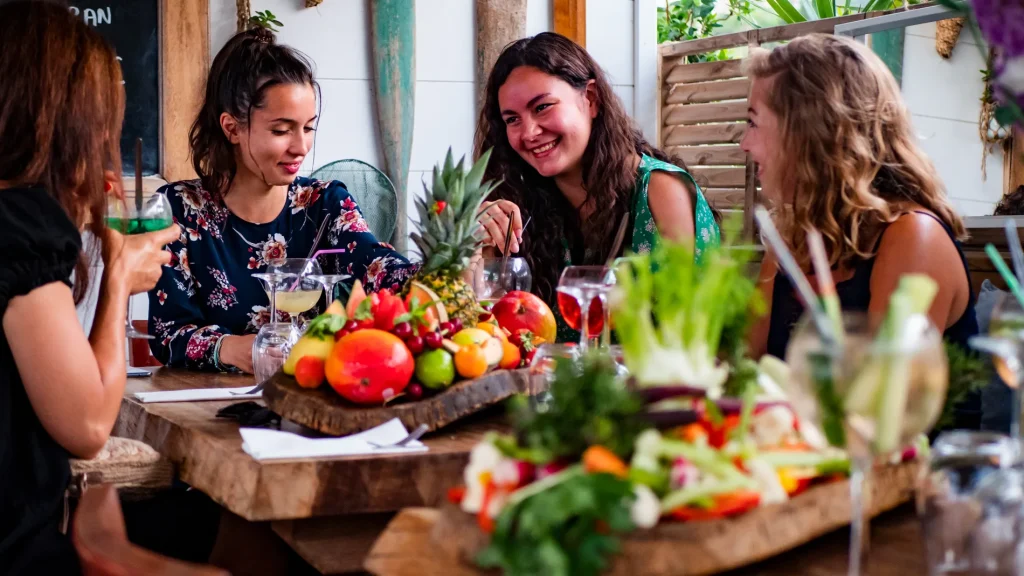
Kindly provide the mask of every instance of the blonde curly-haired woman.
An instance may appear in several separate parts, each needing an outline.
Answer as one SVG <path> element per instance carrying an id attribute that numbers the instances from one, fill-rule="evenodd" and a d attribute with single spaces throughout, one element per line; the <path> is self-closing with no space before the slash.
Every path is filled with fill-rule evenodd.
<path id="1" fill-rule="evenodd" d="M 812 226 L 822 233 L 843 309 L 883 313 L 901 274 L 926 273 L 939 284 L 939 292 L 928 314 L 949 341 L 966 347 L 968 338 L 978 332 L 968 268 L 958 241 L 966 235 L 963 223 L 949 202 L 933 166 L 918 145 L 911 119 L 893 76 L 879 58 L 861 43 L 832 35 L 816 34 L 799 38 L 771 51 L 756 50 L 744 64 L 751 79 L 747 130 L 740 146 L 756 161 L 764 196 L 774 204 L 777 224 L 798 262 L 811 271 L 805 233 Z M 767 252 L 761 267 L 760 284 L 771 311 L 751 333 L 752 352 L 784 356 L 792 328 L 804 310 L 786 276 L 780 273 L 774 256 Z M 959 409 L 957 427 L 977 427 L 978 401 L 975 397 Z"/>

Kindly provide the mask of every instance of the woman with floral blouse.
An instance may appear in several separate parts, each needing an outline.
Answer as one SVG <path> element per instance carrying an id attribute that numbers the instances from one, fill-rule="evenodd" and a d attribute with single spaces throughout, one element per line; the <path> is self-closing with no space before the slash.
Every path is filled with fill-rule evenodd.
<path id="1" fill-rule="evenodd" d="M 318 248 L 339 248 L 345 252 L 318 259 L 325 273 L 343 273 L 362 280 L 368 291 L 399 287 L 415 269 L 389 245 L 378 241 L 370 232 L 356 204 L 341 182 L 323 182 L 296 176 L 313 139 L 317 114 L 316 84 L 309 62 L 290 48 L 276 44 L 271 32 L 259 28 L 236 34 L 218 54 L 211 67 L 204 104 L 190 132 L 193 165 L 200 179 L 169 184 L 164 189 L 182 234 L 168 249 L 174 254 L 157 286 L 150 292 L 149 321 L 152 352 L 164 365 L 207 370 L 239 370 L 252 373 L 251 350 L 256 331 L 269 320 L 268 299 L 261 283 L 251 275 L 265 270 L 270 260 L 287 257 L 307 257 L 323 220 L 329 223 Z M 278 311 L 280 321 L 290 320 L 287 313 Z"/>

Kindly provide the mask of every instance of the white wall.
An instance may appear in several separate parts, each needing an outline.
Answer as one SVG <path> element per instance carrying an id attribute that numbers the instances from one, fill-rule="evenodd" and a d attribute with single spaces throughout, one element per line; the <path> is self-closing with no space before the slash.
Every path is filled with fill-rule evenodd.
<path id="1" fill-rule="evenodd" d="M 985 60 L 970 31 L 965 27 L 949 61 L 941 58 L 935 50 L 935 22 L 906 28 L 905 40 L 902 90 L 923 148 L 934 163 L 951 199 L 962 216 L 990 216 L 1003 193 L 1003 152 L 999 146 L 987 156 L 986 167 L 987 178 L 983 178 L 981 167 L 983 145 L 979 135 L 980 100 L 983 90 L 981 70 L 985 68 Z"/>

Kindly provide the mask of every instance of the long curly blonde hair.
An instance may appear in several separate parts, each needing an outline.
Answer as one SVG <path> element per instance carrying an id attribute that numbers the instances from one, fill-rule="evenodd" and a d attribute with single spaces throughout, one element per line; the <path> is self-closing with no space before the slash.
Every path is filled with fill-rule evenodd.
<path id="1" fill-rule="evenodd" d="M 776 153 L 788 165 L 780 171 L 783 189 L 793 193 L 779 210 L 779 227 L 798 261 L 806 266 L 809 260 L 805 232 L 812 226 L 821 232 L 832 264 L 844 265 L 873 256 L 881 230 L 906 212 L 905 206 L 915 203 L 936 214 L 961 239 L 965 237 L 964 225 L 947 198 L 932 163 L 918 146 L 909 113 L 902 99 L 899 87 L 883 62 L 865 46 L 850 39 L 824 34 L 810 34 L 771 50 L 753 49 L 744 66 L 748 77 L 771 80 L 765 103 L 778 116 L 781 147 Z"/>

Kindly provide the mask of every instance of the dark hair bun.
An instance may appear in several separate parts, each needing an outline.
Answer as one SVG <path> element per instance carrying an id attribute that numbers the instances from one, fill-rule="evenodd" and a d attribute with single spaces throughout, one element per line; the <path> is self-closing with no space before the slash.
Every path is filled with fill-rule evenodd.
<path id="1" fill-rule="evenodd" d="M 262 44 L 276 44 L 276 38 L 273 32 L 267 28 L 260 26 L 256 26 L 250 30 L 251 35 L 254 39 Z"/>

